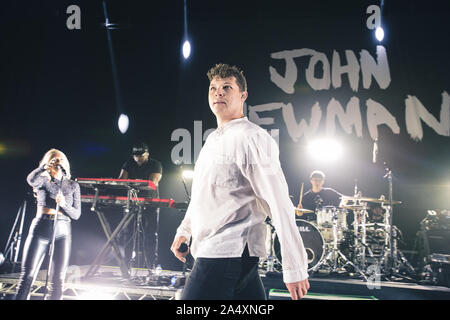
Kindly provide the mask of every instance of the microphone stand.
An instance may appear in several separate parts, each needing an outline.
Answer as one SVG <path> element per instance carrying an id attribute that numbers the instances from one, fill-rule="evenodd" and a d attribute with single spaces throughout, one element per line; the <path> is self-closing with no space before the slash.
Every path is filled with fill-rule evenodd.
<path id="1" fill-rule="evenodd" d="M 158 206 L 156 209 L 156 217 L 155 236 L 155 243 L 154 254 L 153 267 L 156 269 L 158 267 L 159 261 L 159 231 L 160 213 L 160 209 Z M 159 200 L 160 197 L 159 190 L 159 186 L 157 184 L 156 189 L 156 195 Z"/>
<path id="2" fill-rule="evenodd" d="M 18 263 L 18 260 L 20 249 L 21 244 L 23 227 L 27 204 L 27 199 L 25 199 L 22 206 L 19 209 L 17 214 L 6 245 L 5 248 L 5 256 L 6 260 L 10 255 L 10 260 L 12 263 L 11 273 L 12 271 L 13 273 Z M 20 216 L 20 223 L 18 227 L 19 218 Z"/>
<path id="3" fill-rule="evenodd" d="M 393 194 L 392 171 L 387 165 L 386 162 L 382 162 L 385 168 L 386 173 L 383 178 L 387 178 L 388 182 L 389 207 L 387 211 L 389 215 L 388 220 L 388 226 L 389 224 L 388 231 L 388 252 L 386 262 L 386 266 L 388 270 L 393 270 L 396 266 L 396 258 L 394 255 L 394 251 L 392 245 L 392 239 L 393 207 L 392 202 Z"/>
<path id="4" fill-rule="evenodd" d="M 50 246 L 48 252 L 48 266 L 46 275 L 46 279 L 45 283 L 43 300 L 45 300 L 48 292 L 48 281 L 51 270 L 53 256 L 54 252 L 54 248 L 56 233 L 56 227 L 58 218 L 58 214 L 60 207 L 59 203 L 57 203 L 56 208 L 56 212 L 53 223 L 51 241 Z M 61 183 L 59 187 L 58 194 L 61 192 L 62 183 L 64 179 L 65 175 L 64 169 L 60 168 L 60 170 L 62 174 L 60 182 L 62 182 Z"/>
<path id="5" fill-rule="evenodd" d="M 400 274 L 400 266 L 404 266 L 413 274 L 415 274 L 415 270 L 406 259 L 401 251 L 397 247 L 397 241 L 394 242 L 393 210 L 393 176 L 392 171 L 388 166 L 385 160 L 383 158 L 383 165 L 385 169 L 385 174 L 383 178 L 388 180 L 388 208 L 385 208 L 386 214 L 388 215 L 385 219 L 385 229 L 387 241 L 385 239 L 385 245 L 383 251 L 383 256 L 380 262 L 380 266 L 384 264 L 384 276 L 389 279 L 394 279 L 397 277 L 408 279 L 408 277 Z M 376 163 L 376 156 L 378 153 L 378 146 L 375 141 L 374 152 L 373 162 Z M 400 256 L 401 263 L 398 261 Z"/>

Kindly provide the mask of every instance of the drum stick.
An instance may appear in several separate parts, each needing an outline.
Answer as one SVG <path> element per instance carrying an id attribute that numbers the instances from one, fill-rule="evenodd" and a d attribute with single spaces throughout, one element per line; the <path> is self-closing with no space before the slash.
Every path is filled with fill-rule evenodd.
<path id="1" fill-rule="evenodd" d="M 301 186 L 300 194 L 299 198 L 299 202 L 298 206 L 300 206 L 302 204 L 302 200 L 303 192 L 304 183 L 302 183 Z"/>

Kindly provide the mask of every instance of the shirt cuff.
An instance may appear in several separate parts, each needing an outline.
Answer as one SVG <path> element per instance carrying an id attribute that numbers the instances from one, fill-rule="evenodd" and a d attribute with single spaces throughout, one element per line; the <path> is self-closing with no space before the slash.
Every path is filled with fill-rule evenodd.
<path id="1" fill-rule="evenodd" d="M 306 279 L 309 277 L 308 274 L 307 270 L 305 269 L 299 270 L 301 269 L 297 269 L 295 270 L 283 270 L 283 282 L 285 283 L 289 283 L 298 282 Z"/>
<path id="2" fill-rule="evenodd" d="M 191 235 L 191 234 L 187 232 L 182 231 L 178 231 L 175 236 L 175 238 L 177 238 L 181 236 L 184 236 L 189 242 Z"/>

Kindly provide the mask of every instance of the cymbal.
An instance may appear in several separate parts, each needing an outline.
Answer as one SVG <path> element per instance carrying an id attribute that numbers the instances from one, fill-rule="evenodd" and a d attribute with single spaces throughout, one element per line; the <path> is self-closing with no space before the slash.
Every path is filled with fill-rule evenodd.
<path id="1" fill-rule="evenodd" d="M 357 205 L 343 205 L 341 206 L 340 207 L 340 208 L 344 208 L 345 209 L 357 211 L 361 210 L 365 210 L 369 208 L 367 206 Z"/>
<path id="2" fill-rule="evenodd" d="M 378 198 L 358 197 L 347 196 L 343 196 L 339 199 L 346 200 L 355 201 L 370 202 L 382 204 L 386 203 L 388 204 L 390 203 L 389 199 L 387 199 L 383 197 Z M 392 204 L 400 204 L 403 202 L 394 200 L 393 199 Z"/>
<path id="3" fill-rule="evenodd" d="M 372 202 L 382 204 L 390 204 L 390 201 L 387 199 L 370 199 L 372 200 L 367 200 L 368 202 Z M 403 203 L 400 201 L 398 201 L 392 200 L 392 204 L 394 205 Z"/>
<path id="4" fill-rule="evenodd" d="M 300 216 L 307 213 L 314 213 L 314 211 L 312 210 L 300 208 L 295 208 L 296 213 L 299 217 Z"/>

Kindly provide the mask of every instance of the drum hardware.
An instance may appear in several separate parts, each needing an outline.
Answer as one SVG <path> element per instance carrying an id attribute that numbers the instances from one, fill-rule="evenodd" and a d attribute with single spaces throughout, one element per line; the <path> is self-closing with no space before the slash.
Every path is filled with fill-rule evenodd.
<path id="1" fill-rule="evenodd" d="M 266 271 L 269 272 L 274 272 L 275 270 L 275 266 L 280 267 L 281 265 L 280 261 L 278 261 L 277 257 L 274 253 L 274 236 L 276 232 L 275 228 L 274 227 L 271 223 L 269 217 L 268 216 L 265 222 L 268 226 L 270 229 L 270 243 L 269 252 L 268 256 L 266 260 Z"/>
<path id="2" fill-rule="evenodd" d="M 384 239 L 382 249 L 380 254 L 378 254 L 379 259 L 378 264 L 383 267 L 382 273 L 392 277 L 406 277 L 399 274 L 400 267 L 405 267 L 411 274 L 415 274 L 415 270 L 407 260 L 402 252 L 398 248 L 398 233 L 400 232 L 396 227 L 392 225 L 392 219 L 393 205 L 397 205 L 403 202 L 392 200 L 392 173 L 390 169 L 386 167 L 386 173 L 384 177 L 388 179 L 389 185 L 389 197 L 387 200 L 383 194 L 378 198 L 364 197 L 359 193 L 352 196 L 342 196 L 340 207 L 345 208 L 354 212 L 354 241 L 355 261 L 360 261 L 360 267 L 364 269 L 366 266 L 367 251 L 368 255 L 371 259 L 375 257 L 373 250 L 369 247 L 374 244 L 371 238 L 371 244 L 367 244 L 367 228 L 374 226 L 382 227 Z M 384 211 L 384 223 L 366 224 L 367 211 L 369 202 L 379 204 Z"/>
<path id="3" fill-rule="evenodd" d="M 340 200 L 353 201 L 370 202 L 379 204 L 383 204 L 390 203 L 390 201 L 383 196 L 385 195 L 383 195 L 379 197 L 381 198 L 371 198 L 359 196 L 342 196 Z M 403 202 L 393 200 L 392 203 L 394 205 L 400 204 Z"/>
<path id="4" fill-rule="evenodd" d="M 341 208 L 349 210 L 357 211 L 366 210 L 367 208 L 367 206 L 363 205 L 343 205 L 339 207 Z"/>
<path id="5" fill-rule="evenodd" d="M 415 274 L 415 270 L 398 248 L 398 244 L 400 232 L 392 223 L 393 206 L 403 203 L 392 199 L 392 171 L 386 167 L 386 175 L 383 177 L 388 179 L 389 185 L 389 198 L 382 195 L 378 198 L 372 197 L 364 197 L 358 191 L 355 180 L 355 196 L 342 196 L 339 207 L 324 206 L 319 210 L 314 211 L 301 208 L 301 201 L 303 193 L 303 183 L 301 187 L 299 204 L 295 210 L 297 217 L 307 213 L 316 213 L 317 223 L 297 219 L 296 222 L 302 237 L 308 256 L 308 271 L 315 272 L 324 267 L 334 273 L 340 271 L 349 265 L 363 278 L 368 281 L 365 271 L 368 264 L 375 264 L 381 266 L 381 274 L 392 280 L 396 277 L 412 280 L 405 275 L 400 275 L 399 271 L 401 267 L 405 267 L 410 274 Z M 281 266 L 281 259 L 278 238 L 272 225 L 271 227 L 271 244 L 267 266 L 267 272 L 273 271 L 275 265 Z M 383 221 L 369 223 L 368 218 L 369 203 L 379 204 L 383 210 Z M 353 211 L 353 228 L 347 225 L 347 210 Z M 317 234 L 315 242 L 306 236 L 312 230 Z M 447 222 L 450 215 L 446 211 L 443 215 Z M 321 244 L 321 252 L 317 250 L 318 244 Z"/>
<path id="6" fill-rule="evenodd" d="M 367 203 L 362 201 L 361 193 L 360 193 L 351 199 L 357 204 L 351 205 L 342 205 L 341 207 L 347 208 L 353 211 L 353 217 L 354 247 L 354 262 L 359 265 L 360 268 L 364 270 L 366 269 L 366 249 L 372 259 L 373 257 L 373 253 L 370 249 L 367 243 L 367 234 L 366 225 L 367 227 L 366 219 L 368 215 L 367 208 L 368 210 Z"/>
<path id="7" fill-rule="evenodd" d="M 393 177 L 392 170 L 387 166 L 386 162 L 383 162 L 386 174 L 382 177 L 388 180 L 389 195 L 387 200 L 384 196 L 381 196 L 379 200 L 382 201 L 381 206 L 385 211 L 386 238 L 383 257 L 379 264 L 383 267 L 382 271 L 386 279 L 399 278 L 408 278 L 401 274 L 399 270 L 403 267 L 412 274 L 416 274 L 415 270 L 407 260 L 403 253 L 398 249 L 397 244 L 396 230 L 393 225 L 393 205 L 402 203 L 399 201 L 393 201 Z"/>
<path id="8" fill-rule="evenodd" d="M 361 242 L 362 246 L 360 247 L 361 249 L 361 266 L 364 270 L 366 267 L 366 249 L 367 245 L 366 240 L 366 220 L 367 214 L 368 214 L 366 209 L 360 211 L 361 221 Z"/>
<path id="9" fill-rule="evenodd" d="M 353 211 L 353 221 L 354 243 L 354 262 L 358 264 L 364 270 L 366 266 L 366 249 L 368 248 L 366 238 L 366 219 L 368 214 L 367 211 L 368 208 L 367 203 L 365 200 L 370 198 L 362 198 L 362 193 L 357 191 L 357 187 L 355 185 L 355 195 L 350 197 L 351 196 L 342 196 L 341 199 L 340 207 Z M 373 257 L 372 252 L 369 252 L 370 256 Z M 349 202 L 353 202 L 353 204 L 349 204 Z"/>
<path id="10" fill-rule="evenodd" d="M 354 264 L 339 250 L 338 245 L 338 219 L 337 210 L 334 210 L 334 214 L 332 220 L 333 240 L 332 244 L 327 247 L 328 251 L 329 251 L 324 259 L 318 264 L 312 268 L 312 271 L 315 272 L 321 267 L 326 264 L 331 268 L 331 272 L 338 272 L 340 268 L 344 268 L 347 265 L 351 265 L 367 282 L 367 278 L 363 272 Z M 339 267 L 338 261 L 340 257 L 345 263 Z"/>

